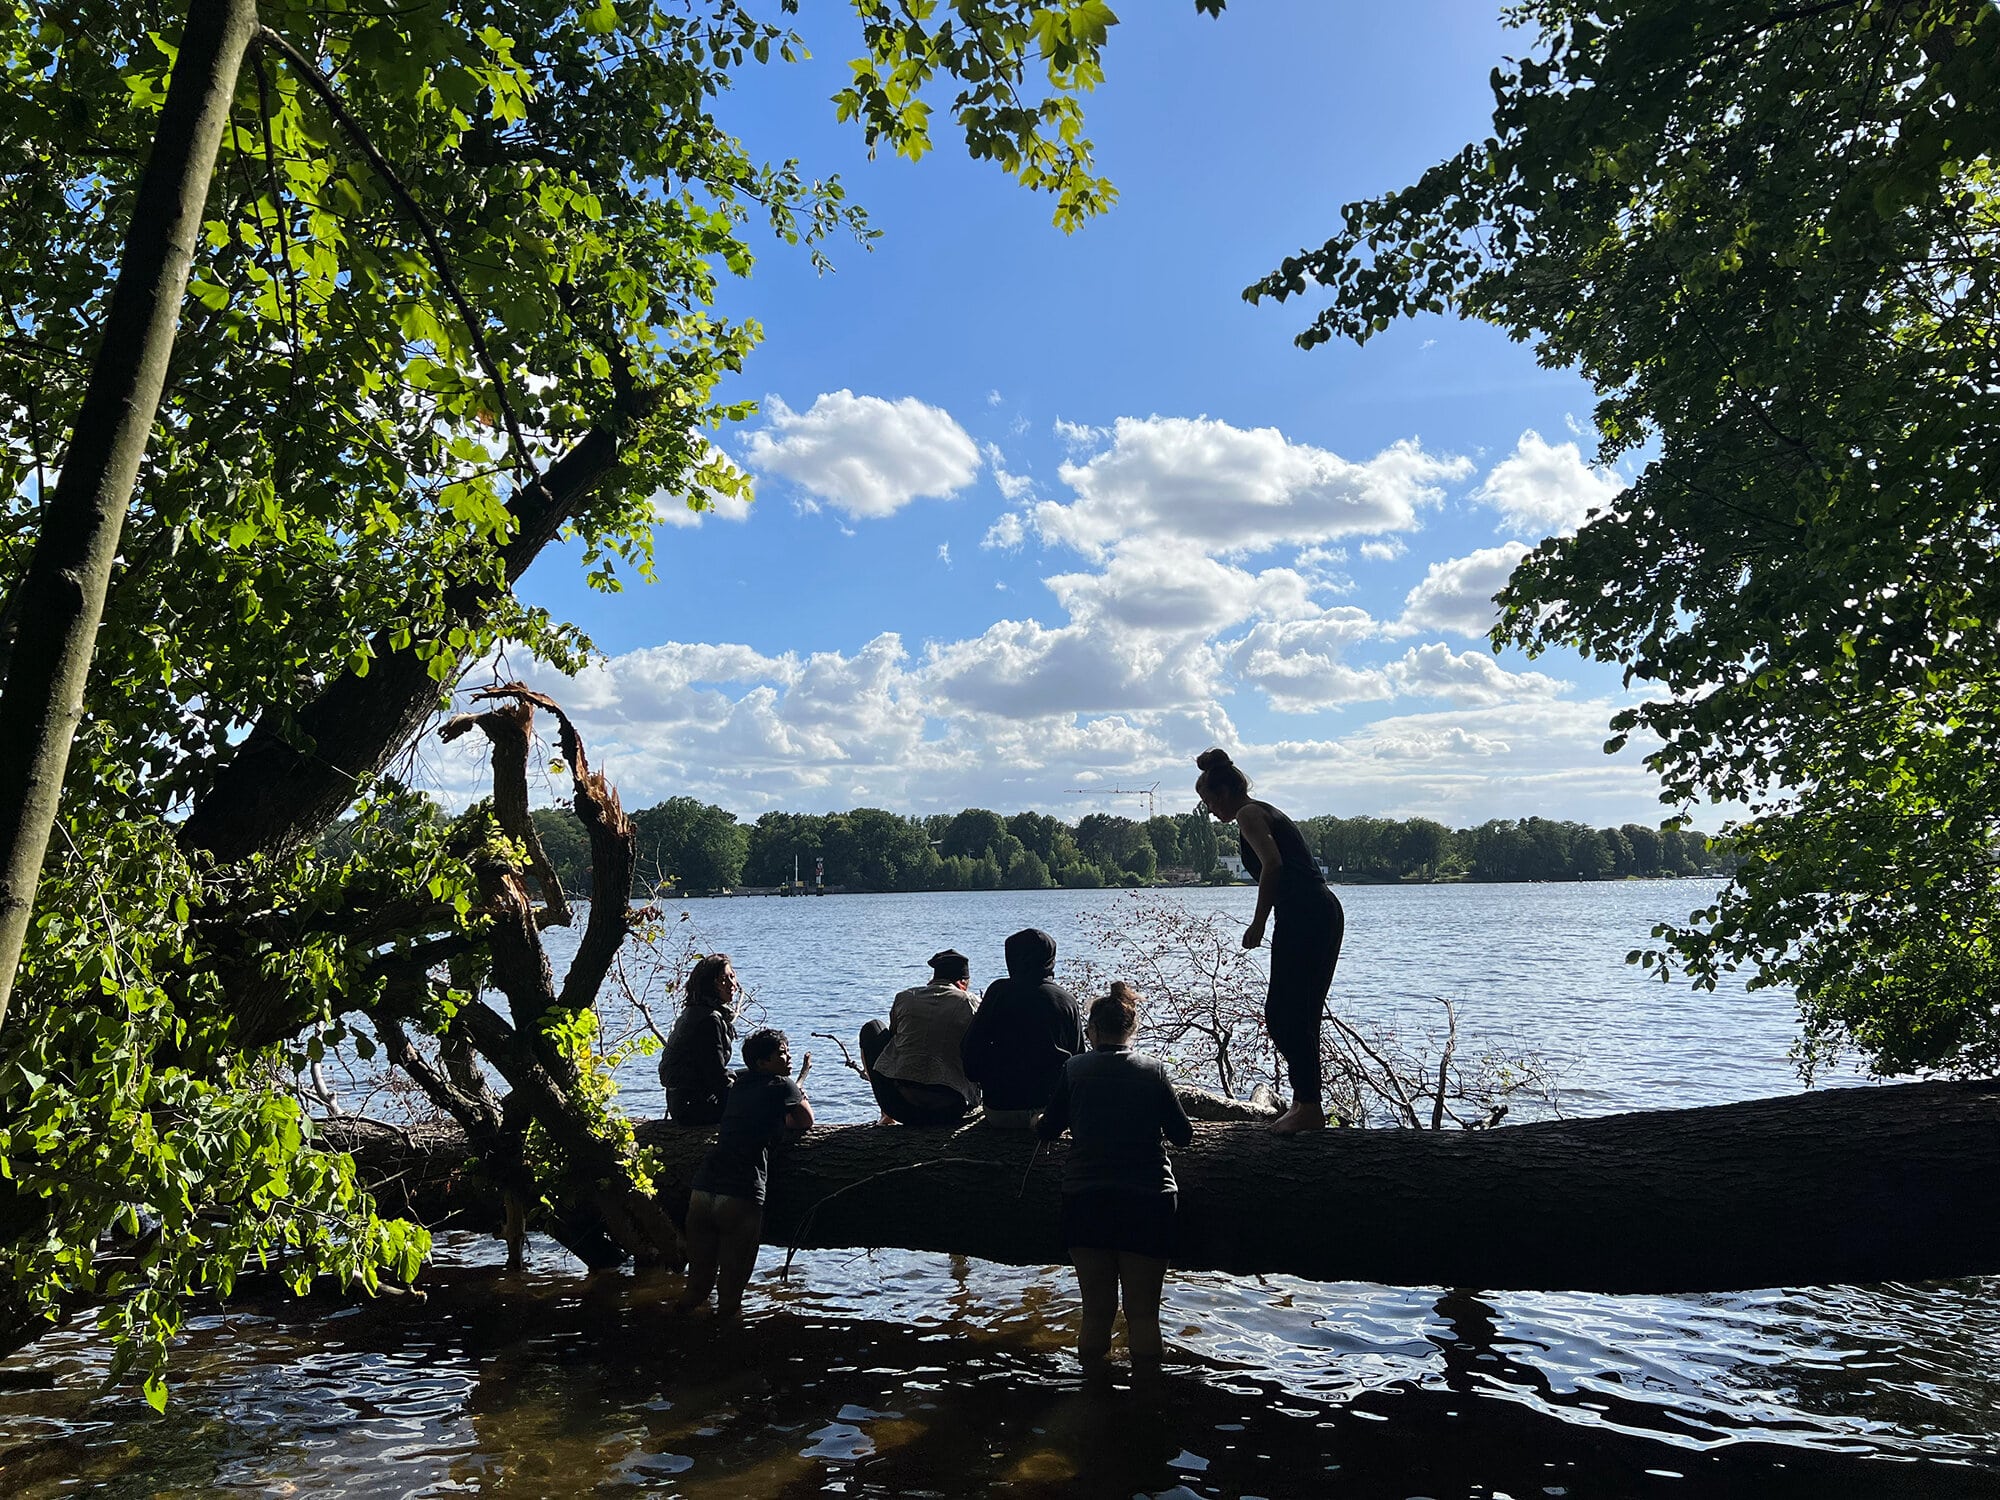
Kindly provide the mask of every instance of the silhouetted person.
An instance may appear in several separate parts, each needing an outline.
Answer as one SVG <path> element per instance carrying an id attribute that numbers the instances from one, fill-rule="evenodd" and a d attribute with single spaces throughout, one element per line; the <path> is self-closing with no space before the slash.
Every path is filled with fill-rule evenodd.
<path id="1" fill-rule="evenodd" d="M 878 1106 L 885 1118 L 909 1125 L 947 1125 L 957 1122 L 980 1103 L 980 1089 L 964 1072 L 959 1047 L 975 1013 L 969 990 L 969 960 L 950 948 L 931 957 L 932 982 L 900 991 L 894 999 L 887 1026 L 875 1019 L 863 1025 L 859 1047 Z"/>
<path id="2" fill-rule="evenodd" d="M 1043 1139 L 1055 1139 L 1067 1129 L 1072 1139 L 1063 1174 L 1061 1234 L 1077 1272 L 1083 1307 L 1078 1352 L 1086 1371 L 1098 1370 L 1109 1351 L 1112 1327 L 1122 1295 L 1135 1378 L 1157 1375 L 1162 1359 L 1159 1307 L 1164 1274 L 1173 1248 L 1177 1187 L 1164 1142 L 1187 1147 L 1194 1133 L 1163 1063 L 1131 1049 L 1138 1025 L 1138 994 L 1121 981 L 1091 1005 L 1087 1035 L 1091 1048 L 1066 1062 L 1052 1099 L 1035 1128 Z"/>
<path id="3" fill-rule="evenodd" d="M 686 1287 L 676 1307 L 684 1312 L 705 1305 L 712 1288 L 718 1290 L 718 1316 L 732 1319 L 740 1314 L 743 1290 L 754 1267 L 760 1239 L 771 1146 L 787 1132 L 802 1133 L 814 1123 L 811 1108 L 798 1084 L 792 1078 L 788 1041 L 782 1032 L 768 1029 L 753 1033 L 743 1044 L 744 1069 L 732 1081 L 716 1140 L 694 1177 L 686 1225 L 689 1259 Z"/>
<path id="4" fill-rule="evenodd" d="M 1004 944 L 1008 975 L 988 986 L 960 1046 L 964 1073 L 981 1088 L 985 1120 L 991 1124 L 1026 1129 L 1032 1124 L 1032 1115 L 1047 1106 L 1067 1059 L 1085 1049 L 1080 1008 L 1075 997 L 1052 979 L 1057 945 L 1046 932 L 1030 928 L 1012 934 Z"/>
<path id="5" fill-rule="evenodd" d="M 657 1070 L 666 1096 L 668 1118 L 678 1125 L 713 1126 L 722 1119 L 730 1080 L 729 1063 L 736 1044 L 733 1004 L 738 985 L 731 961 L 727 954 L 712 954 L 698 959 L 688 978 L 682 1010 L 671 1029 Z"/>
<path id="6" fill-rule="evenodd" d="M 1199 797 L 1213 816 L 1238 825 L 1240 854 L 1246 869 L 1258 879 L 1257 909 L 1241 940 L 1246 949 L 1262 945 L 1267 920 L 1275 916 L 1265 1017 L 1273 1045 L 1285 1061 L 1294 1096 L 1291 1106 L 1270 1128 L 1285 1135 L 1326 1128 L 1321 1079 L 1320 1037 L 1322 1014 L 1344 937 L 1344 913 L 1296 825 L 1280 809 L 1249 797 L 1249 780 L 1222 749 L 1211 749 L 1196 758 L 1202 773 L 1195 786 Z"/>

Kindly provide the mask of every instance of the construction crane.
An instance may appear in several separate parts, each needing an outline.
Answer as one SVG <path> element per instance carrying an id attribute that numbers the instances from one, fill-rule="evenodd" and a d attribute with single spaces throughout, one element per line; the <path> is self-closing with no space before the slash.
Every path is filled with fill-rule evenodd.
<path id="1" fill-rule="evenodd" d="M 1127 796 L 1142 797 L 1146 799 L 1148 821 L 1157 816 L 1156 797 L 1161 782 L 1157 781 L 1147 788 L 1087 788 L 1065 789 L 1066 795 L 1099 796 Z"/>

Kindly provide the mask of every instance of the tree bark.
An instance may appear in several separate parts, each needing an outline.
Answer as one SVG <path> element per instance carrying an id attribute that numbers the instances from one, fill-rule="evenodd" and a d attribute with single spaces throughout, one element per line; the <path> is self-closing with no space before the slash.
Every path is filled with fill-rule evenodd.
<path id="1" fill-rule="evenodd" d="M 2000 1082 L 1837 1089 L 1737 1104 L 1458 1132 L 1341 1129 L 1284 1140 L 1255 1125 L 1197 1125 L 1194 1147 L 1174 1154 L 1182 1194 L 1177 1267 L 1331 1281 L 1648 1294 L 2000 1274 Z M 1030 1265 L 1063 1262 L 1057 1215 L 1064 1142 L 1034 1150 L 1028 1135 L 976 1125 L 955 1131 L 865 1126 L 822 1128 L 780 1151 L 772 1173 L 764 1242 L 803 1248 L 903 1247 Z M 662 1161 L 655 1178 L 676 1212 L 713 1133 L 648 1122 L 638 1136 Z M 463 1222 L 484 1222 L 488 1212 L 472 1197 L 437 1192 L 438 1173 L 378 1160 L 363 1141 L 356 1158 L 371 1181 L 401 1169 L 420 1218 L 456 1208 Z M 435 1164 L 463 1161 L 463 1140 L 452 1134 L 414 1154 Z"/>
<path id="2" fill-rule="evenodd" d="M 151 154 L 139 182 L 120 268 L 86 392 L 33 555 L 10 609 L 18 622 L 0 702 L 0 907 L 0 1023 L 4 1020 L 59 799 L 123 523 L 159 406 L 214 166 L 243 59 L 258 22 L 255 0 L 192 0 Z"/>

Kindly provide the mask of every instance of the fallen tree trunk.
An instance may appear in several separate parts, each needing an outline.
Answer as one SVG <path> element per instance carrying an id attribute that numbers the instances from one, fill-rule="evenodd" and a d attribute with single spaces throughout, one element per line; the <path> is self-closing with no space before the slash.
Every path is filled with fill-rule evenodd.
<path id="1" fill-rule="evenodd" d="M 1718 1291 L 1784 1285 L 1926 1280 L 2000 1272 L 2000 1082 L 1839 1089 L 1722 1106 L 1540 1123 L 1482 1131 L 1346 1130 L 1283 1140 L 1256 1125 L 1197 1125 L 1194 1145 L 1174 1157 L 1183 1195 L 1177 1267 L 1333 1281 L 1620 1293 Z M 900 1247 L 1032 1265 L 1061 1262 L 1057 1217 L 1063 1142 L 1034 1151 L 1031 1137 L 977 1125 L 954 1131 L 856 1126 L 821 1128 L 782 1150 L 774 1169 L 764 1242 L 804 1248 Z M 453 1203 L 449 1180 L 464 1162 L 464 1140 L 447 1133 L 377 1144 L 381 1131 L 336 1127 L 371 1180 L 397 1179 L 383 1210 L 406 1206 L 435 1223 Z M 712 1132 L 647 1123 L 638 1135 L 660 1155 L 662 1192 L 678 1213 Z M 455 1206 L 461 1223 L 486 1223 L 488 1210 L 461 1171 Z"/>

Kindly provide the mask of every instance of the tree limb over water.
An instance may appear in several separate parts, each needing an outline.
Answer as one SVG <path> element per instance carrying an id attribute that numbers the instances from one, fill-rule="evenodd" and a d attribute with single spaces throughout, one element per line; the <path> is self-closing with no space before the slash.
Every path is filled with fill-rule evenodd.
<path id="1" fill-rule="evenodd" d="M 1194 1145 L 1174 1158 L 1182 1193 L 1178 1268 L 1335 1281 L 1644 1294 L 1733 1290 L 1782 1285 L 1934 1280 L 2000 1270 L 2000 1081 L 1840 1089 L 1721 1106 L 1555 1121 L 1483 1131 L 1343 1130 L 1281 1140 L 1258 1125 L 1197 1125 Z M 783 1248 L 892 1248 L 965 1254 L 1010 1264 L 1047 1265 L 1064 1260 L 1057 1229 L 1063 1142 L 1035 1150 L 1031 1136 L 976 1125 L 953 1132 L 870 1126 L 820 1128 L 780 1153 L 773 1167 L 764 1242 Z M 341 1121 L 327 1127 L 390 1204 L 407 1192 L 412 1213 L 431 1222 L 491 1223 L 491 1204 L 459 1173 L 465 1143 L 451 1130 L 411 1133 Z M 677 1213 L 712 1133 L 651 1122 L 637 1132 L 660 1161 L 654 1178 Z"/>

